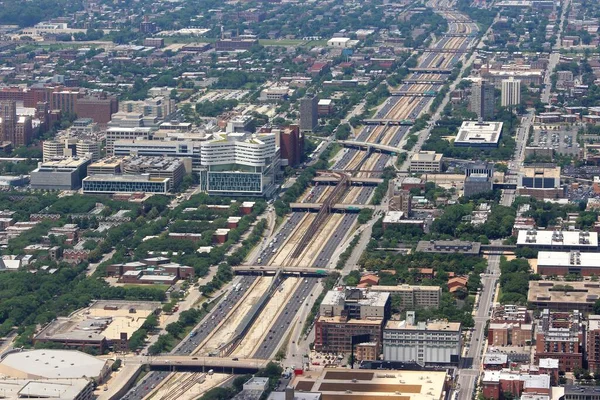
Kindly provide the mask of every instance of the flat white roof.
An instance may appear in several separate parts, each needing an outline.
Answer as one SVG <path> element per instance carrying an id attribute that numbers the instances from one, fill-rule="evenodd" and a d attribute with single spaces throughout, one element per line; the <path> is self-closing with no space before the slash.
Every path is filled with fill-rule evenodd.
<path id="1" fill-rule="evenodd" d="M 502 122 L 489 122 L 467 121 L 463 121 L 461 126 L 455 139 L 455 143 L 464 144 L 497 144 L 501 135 L 503 124 Z"/>
<path id="2" fill-rule="evenodd" d="M 0 363 L 0 370 L 3 366 L 26 373 L 31 377 L 62 379 L 70 379 L 86 377 L 89 378 L 101 376 L 104 368 L 107 361 L 101 360 L 95 357 L 79 351 L 71 350 L 54 350 L 45 349 L 39 350 L 25 351 L 9 354 Z"/>
<path id="3" fill-rule="evenodd" d="M 573 247 L 596 248 L 598 247 L 598 232 L 564 231 L 540 230 L 520 230 L 518 234 L 517 245 L 526 246 L 560 246 Z"/>
<path id="4" fill-rule="evenodd" d="M 600 269 L 600 253 L 594 252 L 583 252 L 581 253 L 577 251 L 569 252 L 562 252 L 540 251 L 538 254 L 537 263 L 538 267 L 543 266 L 567 267 L 569 266 L 592 267 L 596 267 Z"/>

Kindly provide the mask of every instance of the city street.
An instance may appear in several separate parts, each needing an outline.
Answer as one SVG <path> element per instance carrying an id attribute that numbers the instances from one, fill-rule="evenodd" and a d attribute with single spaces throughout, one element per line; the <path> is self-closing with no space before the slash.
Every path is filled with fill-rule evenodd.
<path id="1" fill-rule="evenodd" d="M 462 359 L 459 370 L 456 390 L 457 400 L 471 400 L 480 372 L 483 351 L 484 351 L 486 339 L 484 335 L 486 324 L 490 317 L 493 300 L 500 273 L 499 265 L 500 261 L 500 255 L 490 255 L 488 261 L 488 267 L 482 279 L 483 288 L 479 296 L 479 301 L 475 305 L 476 314 L 474 318 L 475 324 L 472 332 L 471 341 L 466 356 Z M 498 240 L 495 244 L 502 244 Z"/>

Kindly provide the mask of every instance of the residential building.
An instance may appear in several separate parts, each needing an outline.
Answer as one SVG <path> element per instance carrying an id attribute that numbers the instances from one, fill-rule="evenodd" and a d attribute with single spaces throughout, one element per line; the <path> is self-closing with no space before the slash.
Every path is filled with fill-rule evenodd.
<path id="1" fill-rule="evenodd" d="M 519 105 L 521 102 L 521 80 L 515 80 L 514 77 L 509 77 L 508 79 L 502 80 L 501 85 L 501 105 L 504 107 L 511 107 Z"/>
<path id="2" fill-rule="evenodd" d="M 212 140 L 202 142 L 200 148 L 200 157 L 202 169 L 200 176 L 200 185 L 202 189 L 210 194 L 221 194 L 244 196 L 271 196 L 276 188 L 276 175 L 280 168 L 280 151 L 276 144 L 275 133 L 260 133 L 254 134 L 233 132 L 231 133 L 216 133 Z"/>
<path id="3" fill-rule="evenodd" d="M 333 111 L 333 101 L 330 99 L 319 99 L 317 107 L 319 116 L 326 116 L 330 115 Z"/>
<path id="4" fill-rule="evenodd" d="M 552 312 L 548 309 L 544 309 L 536 329 L 535 360 L 537 361 L 543 358 L 559 359 L 559 370 L 567 372 L 571 372 L 584 366 L 585 336 L 584 327 L 581 314 L 578 309 L 571 312 Z"/>
<path id="5" fill-rule="evenodd" d="M 401 189 L 401 186 L 397 185 L 398 180 L 394 180 L 389 186 L 388 190 L 389 204 L 388 202 L 389 211 L 396 212 L 402 212 L 405 217 L 410 217 L 412 210 L 412 197 L 409 190 Z"/>
<path id="6" fill-rule="evenodd" d="M 319 315 L 324 316 L 335 316 L 346 315 L 350 318 L 355 319 L 362 319 L 375 318 L 384 319 L 388 317 L 390 312 L 389 293 L 383 292 L 376 292 L 364 289 L 339 287 L 337 289 L 328 291 L 319 307 Z"/>
<path id="7" fill-rule="evenodd" d="M 489 122 L 467 121 L 463 121 L 454 141 L 454 146 L 465 147 L 492 148 L 498 147 L 500 138 L 502 133 L 503 123 L 501 122 Z"/>
<path id="8" fill-rule="evenodd" d="M 308 95 L 300 99 L 300 130 L 303 132 L 313 132 L 318 125 L 318 100 L 317 96 L 312 95 Z"/>
<path id="9" fill-rule="evenodd" d="M 151 117 L 162 121 L 169 118 L 169 116 L 175 112 L 175 104 L 174 100 L 163 96 L 156 97 L 138 101 L 121 101 L 118 106 L 118 111 L 128 113 L 142 114 L 145 117 Z"/>
<path id="10" fill-rule="evenodd" d="M 442 293 L 442 290 L 440 286 L 420 286 L 414 285 L 402 284 L 395 286 L 372 286 L 370 289 L 371 292 L 385 292 L 389 293 L 393 296 L 397 296 L 400 300 L 400 309 L 405 310 L 431 308 L 437 309 L 439 306 Z"/>
<path id="11" fill-rule="evenodd" d="M 521 396 L 534 395 L 533 399 L 544 399 L 548 400 L 551 393 L 551 377 L 547 374 L 537 374 L 525 373 L 504 369 L 499 371 L 495 370 L 489 371 L 484 371 L 483 377 L 481 382 L 482 394 L 486 399 L 505 400 L 505 393 L 509 393 L 514 398 L 524 398 Z"/>
<path id="12" fill-rule="evenodd" d="M 539 309 L 549 309 L 553 311 L 562 311 L 567 312 L 571 310 L 578 310 L 583 313 L 591 313 L 596 300 L 600 298 L 600 283 L 591 281 L 560 282 L 543 280 L 541 281 L 529 281 L 528 303 Z"/>
<path id="13" fill-rule="evenodd" d="M 31 172 L 31 187 L 34 189 L 59 190 L 73 190 L 81 187 L 82 179 L 87 175 L 87 167 L 91 160 L 87 158 L 66 158 L 58 160 L 42 162 L 39 167 Z"/>
<path id="14" fill-rule="evenodd" d="M 488 345 L 493 346 L 523 346 L 530 345 L 533 341 L 533 326 L 531 323 L 513 322 L 490 322 L 487 335 Z"/>
<path id="15" fill-rule="evenodd" d="M 472 85 L 472 89 L 470 103 L 470 111 L 476 113 L 479 119 L 490 120 L 494 117 L 495 93 L 495 89 L 493 85 L 486 80 L 482 80 Z"/>
<path id="16" fill-rule="evenodd" d="M 432 151 L 420 151 L 411 157 L 409 168 L 411 172 L 423 173 L 436 172 L 441 172 L 442 166 L 443 155 Z"/>
<path id="17" fill-rule="evenodd" d="M 304 151 L 304 133 L 301 132 L 298 125 L 293 125 L 279 130 L 277 138 L 278 140 L 278 145 L 281 150 L 281 158 L 282 166 L 289 165 L 287 166 L 295 167 L 301 162 Z"/>
<path id="18" fill-rule="evenodd" d="M 585 350 L 588 366 L 588 370 L 594 374 L 600 371 L 600 315 L 588 315 L 587 320 L 586 345 Z"/>
<path id="19" fill-rule="evenodd" d="M 88 176 L 82 180 L 83 193 L 111 194 L 116 193 L 134 193 L 139 192 L 167 194 L 173 186 L 169 178 L 151 178 L 149 174 L 137 175 L 107 175 L 94 175 Z"/>
<path id="20" fill-rule="evenodd" d="M 456 322 L 438 321 L 416 322 L 414 311 L 408 311 L 404 321 L 387 321 L 383 333 L 383 345 L 384 359 L 391 361 L 415 361 L 421 365 L 441 364 L 446 365 L 457 365 L 460 359 L 462 347 L 461 324 Z"/>
<path id="21" fill-rule="evenodd" d="M 13 142 L 16 134 L 16 127 L 18 119 L 16 112 L 16 101 L 4 101 L 0 101 L 0 137 L 3 142 Z"/>

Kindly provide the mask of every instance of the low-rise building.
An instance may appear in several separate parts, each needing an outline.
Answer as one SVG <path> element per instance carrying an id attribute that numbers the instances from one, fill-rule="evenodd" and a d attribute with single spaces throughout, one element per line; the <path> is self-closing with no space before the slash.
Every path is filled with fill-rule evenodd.
<path id="1" fill-rule="evenodd" d="M 405 321 L 387 321 L 383 333 L 383 345 L 384 359 L 391 361 L 415 361 L 422 365 L 442 364 L 447 365 L 455 365 L 459 363 L 462 347 L 461 324 L 456 322 L 440 321 L 416 322 L 414 311 L 409 311 Z"/>
<path id="2" fill-rule="evenodd" d="M 498 371 L 494 370 L 489 371 L 485 371 L 481 383 L 483 396 L 488 399 L 504 399 L 504 393 L 509 393 L 516 398 L 526 395 L 547 396 L 551 394 L 551 377 L 546 374 L 538 374 L 522 373 L 519 371 L 513 371 L 506 369 Z"/>
<path id="3" fill-rule="evenodd" d="M 434 172 L 441 172 L 442 168 L 443 155 L 432 151 L 420 151 L 412 156 L 410 162 L 409 168 L 411 172 L 423 173 Z"/>
<path id="4" fill-rule="evenodd" d="M 111 194 L 118 193 L 131 193 L 140 192 L 165 194 L 172 190 L 173 186 L 170 178 L 152 178 L 149 174 L 137 175 L 94 175 L 84 178 L 82 182 L 83 186 L 83 193 Z"/>
<path id="5" fill-rule="evenodd" d="M 559 370 L 567 372 L 572 372 L 583 367 L 584 363 L 583 355 L 585 350 L 584 329 L 581 313 L 577 310 L 570 312 L 551 312 L 547 309 L 544 309 L 536 329 L 536 334 L 535 357 L 536 363 L 541 359 L 549 358 L 559 360 Z"/>
<path id="6" fill-rule="evenodd" d="M 501 122 L 489 122 L 467 121 L 463 121 L 454 141 L 454 146 L 461 147 L 493 148 L 498 147 L 500 138 L 502 133 L 503 123 Z"/>
<path id="7" fill-rule="evenodd" d="M 417 245 L 416 251 L 420 252 L 448 254 L 457 253 L 468 255 L 479 255 L 481 246 L 479 242 L 472 242 L 456 240 L 450 240 L 446 241 L 440 240 L 419 241 Z"/>
<path id="8" fill-rule="evenodd" d="M 534 230 L 520 230 L 517 236 L 517 247 L 527 247 L 538 250 L 575 251 L 581 251 L 592 252 L 598 249 L 598 232 L 570 231 Z"/>
<path id="9" fill-rule="evenodd" d="M 535 165 L 524 167 L 518 181 L 517 192 L 520 195 L 528 195 L 540 200 L 560 198 L 564 197 L 565 193 L 564 188 L 560 185 L 561 167 L 552 165 Z"/>
<path id="10" fill-rule="evenodd" d="M 393 296 L 398 296 L 400 300 L 400 308 L 403 310 L 418 309 L 431 308 L 435 309 L 439 308 L 442 291 L 441 286 L 422 286 L 403 284 L 402 285 L 392 286 L 372 286 L 370 289 L 371 292 L 385 292 L 389 293 Z"/>
<path id="11" fill-rule="evenodd" d="M 600 253 L 592 252 L 582 252 L 575 250 L 566 252 L 552 251 L 539 251 L 537 259 L 537 272 L 542 275 L 563 275 L 574 274 L 584 276 L 600 276 Z"/>
<path id="12" fill-rule="evenodd" d="M 41 163 L 38 168 L 31 172 L 31 187 L 34 189 L 57 190 L 73 190 L 81 187 L 82 179 L 87 175 L 87 167 L 91 160 L 87 158 L 67 158 L 64 159 L 49 161 Z"/>

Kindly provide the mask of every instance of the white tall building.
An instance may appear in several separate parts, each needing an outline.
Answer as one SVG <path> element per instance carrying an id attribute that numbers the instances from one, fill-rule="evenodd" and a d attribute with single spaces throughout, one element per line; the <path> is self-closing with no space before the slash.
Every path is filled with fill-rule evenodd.
<path id="1" fill-rule="evenodd" d="M 432 364 L 457 364 L 460 357 L 462 344 L 460 323 L 443 321 L 435 321 L 415 323 L 415 311 L 408 311 L 406 321 L 387 321 L 383 333 L 383 345 L 384 359 L 391 361 L 402 361 L 406 362 L 413 361 L 421 365 Z"/>
<path id="2" fill-rule="evenodd" d="M 220 132 L 214 134 L 214 139 L 200 143 L 200 160 L 202 168 L 201 177 L 201 187 L 209 193 L 232 195 L 268 196 L 274 192 L 276 175 L 280 168 L 280 151 L 276 144 L 276 138 L 274 133 L 267 133 L 253 134 L 245 132 L 234 132 L 226 133 Z"/>
<path id="3" fill-rule="evenodd" d="M 109 155 L 113 155 L 113 147 L 114 143 L 118 140 L 148 139 L 151 138 L 152 129 L 147 127 L 110 127 L 106 132 L 106 153 Z"/>
<path id="4" fill-rule="evenodd" d="M 515 80 L 514 77 L 509 77 L 508 79 L 502 80 L 501 85 L 501 105 L 504 107 L 515 106 L 521 103 L 521 80 Z"/>

